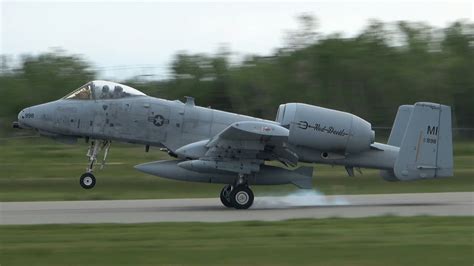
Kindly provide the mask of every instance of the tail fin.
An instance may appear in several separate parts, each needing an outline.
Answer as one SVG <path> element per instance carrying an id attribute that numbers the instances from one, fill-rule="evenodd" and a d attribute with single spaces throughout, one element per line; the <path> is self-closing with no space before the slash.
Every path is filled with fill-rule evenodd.
<path id="1" fill-rule="evenodd" d="M 401 145 L 408 123 L 410 117 L 415 106 L 411 105 L 403 105 L 398 108 L 398 109 L 392 129 L 387 144 L 398 147 Z"/>
<path id="2" fill-rule="evenodd" d="M 433 103 L 420 102 L 412 106 L 401 106 L 397 115 L 394 126 L 391 133 L 388 144 L 396 146 L 399 144 L 400 148 L 393 171 L 397 179 L 402 180 L 411 180 L 429 178 L 453 176 L 453 156 L 452 139 L 451 110 L 449 106 Z M 403 137 L 400 139 L 402 127 L 406 127 Z M 409 119 L 406 118 L 409 112 Z"/>

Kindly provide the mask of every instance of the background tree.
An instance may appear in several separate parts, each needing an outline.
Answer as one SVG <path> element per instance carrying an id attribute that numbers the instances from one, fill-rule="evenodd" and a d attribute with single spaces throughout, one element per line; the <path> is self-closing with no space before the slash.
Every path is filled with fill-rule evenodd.
<path id="1" fill-rule="evenodd" d="M 195 97 L 198 104 L 224 110 L 237 112 L 273 120 L 279 104 L 290 102 L 302 102 L 352 112 L 372 122 L 376 126 L 391 126 L 399 105 L 423 101 L 439 102 L 453 106 L 453 122 L 456 127 L 474 127 L 474 24 L 467 21 L 458 21 L 445 28 L 435 28 L 422 23 L 405 22 L 385 23 L 373 20 L 358 34 L 351 38 L 345 38 L 338 34 L 323 35 L 316 32 L 316 19 L 308 15 L 298 17 L 299 28 L 287 34 L 287 44 L 268 56 L 249 55 L 240 63 L 231 63 L 229 49 L 223 47 L 215 54 L 190 54 L 184 51 L 177 53 L 170 66 L 171 78 L 167 80 L 147 81 L 132 79 L 124 82 L 150 95 L 170 99 L 181 99 L 186 95 Z M 59 49 L 35 56 L 24 56 L 17 67 L 13 67 L 9 57 L 2 55 L 0 63 L 0 117 L 8 129 L 18 111 L 27 106 L 59 98 L 95 77 L 90 65 L 77 55 L 69 55 Z"/>
<path id="2" fill-rule="evenodd" d="M 78 55 L 70 55 L 62 50 L 56 49 L 49 52 L 35 56 L 31 55 L 26 55 L 22 57 L 18 67 L 9 66 L 10 62 L 4 60 L 0 77 L 0 118 L 4 128 L 9 128 L 12 120 L 21 109 L 25 107 L 49 101 L 55 100 L 65 95 L 81 85 L 95 78 L 95 73 L 90 70 L 90 65 Z"/>

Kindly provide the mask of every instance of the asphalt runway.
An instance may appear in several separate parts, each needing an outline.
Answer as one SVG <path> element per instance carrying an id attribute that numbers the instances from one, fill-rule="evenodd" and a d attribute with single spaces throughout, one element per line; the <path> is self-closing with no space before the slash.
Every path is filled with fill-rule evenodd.
<path id="1" fill-rule="evenodd" d="M 157 222 L 217 222 L 255 220 L 269 221 L 302 218 L 351 217 L 364 217 L 386 215 L 409 216 L 423 215 L 444 216 L 474 216 L 473 192 L 458 192 L 454 193 L 434 193 L 351 195 L 324 196 L 316 194 L 291 195 L 282 197 L 256 197 L 253 208 L 246 210 L 236 210 L 223 207 L 218 198 L 195 199 L 126 200 L 94 201 L 29 202 L 0 202 L 0 224 L 51 224 L 74 223 L 134 223 Z"/>

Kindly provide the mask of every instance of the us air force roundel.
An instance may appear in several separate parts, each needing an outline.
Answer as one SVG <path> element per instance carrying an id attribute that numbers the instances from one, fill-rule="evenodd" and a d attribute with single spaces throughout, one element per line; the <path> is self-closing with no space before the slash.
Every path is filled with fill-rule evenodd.
<path id="1" fill-rule="evenodd" d="M 148 121 L 152 122 L 155 126 L 159 127 L 163 125 L 169 121 L 166 119 L 161 115 L 156 115 L 154 116 L 148 117 Z"/>

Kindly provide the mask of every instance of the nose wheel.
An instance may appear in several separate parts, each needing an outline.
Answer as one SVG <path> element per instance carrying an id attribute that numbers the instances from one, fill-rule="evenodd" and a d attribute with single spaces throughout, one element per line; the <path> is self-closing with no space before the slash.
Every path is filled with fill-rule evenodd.
<path id="1" fill-rule="evenodd" d="M 89 163 L 88 167 L 83 175 L 81 175 L 79 182 L 82 188 L 86 189 L 90 189 L 94 187 L 96 183 L 96 177 L 92 174 L 97 157 L 102 150 L 104 150 L 104 156 L 101 165 L 100 169 L 102 169 L 105 165 L 106 160 L 110 146 L 111 142 L 107 140 L 92 140 L 86 155 L 89 159 Z"/>
<path id="2" fill-rule="evenodd" d="M 95 176 L 91 173 L 84 173 L 80 178 L 80 184 L 82 188 L 86 189 L 90 189 L 94 187 L 96 183 L 96 179 Z"/>
<path id="3" fill-rule="evenodd" d="M 244 184 L 239 185 L 235 186 L 228 185 L 223 188 L 220 194 L 220 198 L 223 205 L 230 208 L 232 207 L 236 209 L 248 209 L 253 203 L 254 199 L 254 195 L 252 191 L 248 186 Z"/>

